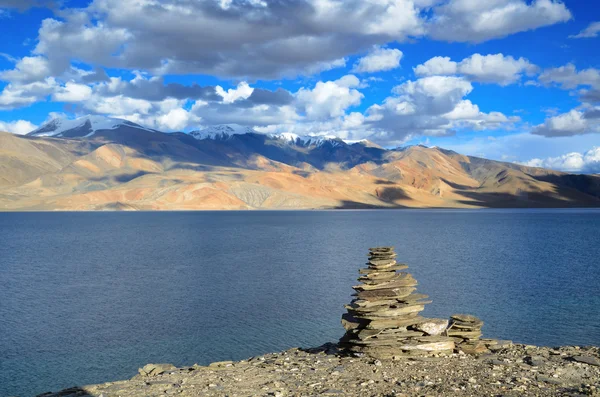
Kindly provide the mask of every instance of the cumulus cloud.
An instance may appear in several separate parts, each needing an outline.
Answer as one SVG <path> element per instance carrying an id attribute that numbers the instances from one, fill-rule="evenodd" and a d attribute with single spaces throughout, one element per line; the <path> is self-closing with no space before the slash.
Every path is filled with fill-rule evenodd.
<path id="1" fill-rule="evenodd" d="M 366 125 L 378 130 L 377 138 L 382 141 L 389 141 L 401 143 L 410 138 L 421 135 L 434 136 L 445 136 L 454 134 L 457 129 L 464 128 L 471 128 L 480 130 L 497 128 L 504 125 L 509 126 L 517 122 L 519 118 L 509 118 L 497 112 L 487 114 L 480 111 L 478 107 L 465 98 L 473 89 L 472 84 L 463 77 L 449 76 L 429 76 L 413 81 L 408 81 L 394 88 L 393 92 L 395 96 L 387 97 L 381 105 L 373 105 L 367 111 Z"/>
<path id="2" fill-rule="evenodd" d="M 8 122 L 4 121 L 0 121 L 0 131 L 8 132 L 19 135 L 24 135 L 36 129 L 37 127 L 36 125 L 28 121 L 24 120 L 14 121 Z"/>
<path id="3" fill-rule="evenodd" d="M 423 64 L 419 65 L 414 68 L 414 72 L 419 76 L 431 76 L 438 75 L 442 76 L 447 75 L 454 75 L 458 73 L 458 66 L 457 62 L 451 61 L 451 58 L 447 57 L 436 56 L 436 57 L 430 59 Z"/>
<path id="4" fill-rule="evenodd" d="M 64 20 L 52 19 L 45 20 L 39 33 L 39 42 L 35 53 L 47 55 L 53 64 L 66 65 L 72 58 L 94 65 L 160 72 L 165 74 L 198 73 L 226 77 L 275 78 L 343 65 L 346 56 L 367 50 L 373 46 L 424 34 L 423 21 L 420 11 L 411 0 L 351 0 L 343 2 L 336 0 L 309 0 L 297 2 L 264 2 L 233 0 L 225 8 L 216 0 L 199 2 L 170 0 L 149 0 L 145 1 L 123 0 L 94 0 L 87 8 L 79 10 L 63 10 Z"/>
<path id="5" fill-rule="evenodd" d="M 505 86 L 516 82 L 520 80 L 524 74 L 531 75 L 537 71 L 537 67 L 524 58 L 515 59 L 511 56 L 504 56 L 503 54 L 483 55 L 477 53 L 459 62 L 454 62 L 448 57 L 435 57 L 414 68 L 415 74 L 422 76 L 445 75 L 464 75 L 469 81 L 485 83 L 495 83 Z"/>
<path id="6" fill-rule="evenodd" d="M 254 90 L 253 88 L 249 86 L 247 82 L 242 82 L 234 89 L 230 89 L 226 91 L 220 86 L 216 86 L 216 93 L 223 98 L 223 103 L 229 104 L 241 99 L 245 99 L 249 98 L 252 94 Z"/>
<path id="7" fill-rule="evenodd" d="M 521 164 L 533 167 L 539 167 L 553 169 L 566 172 L 589 173 L 600 173 L 600 147 L 595 147 L 584 153 L 572 152 L 556 157 L 551 157 L 543 159 L 536 158 L 522 163 Z"/>
<path id="8" fill-rule="evenodd" d="M 76 103 L 88 100 L 92 95 L 92 89 L 88 85 L 73 83 L 75 82 L 67 82 L 64 86 L 60 87 L 54 92 L 52 97 L 55 101 L 62 102 L 74 102 Z"/>
<path id="9" fill-rule="evenodd" d="M 183 107 L 184 102 L 174 99 L 168 99 L 157 102 L 152 102 L 118 96 L 110 98 L 99 98 L 97 101 L 92 99 L 85 104 L 86 109 L 91 110 L 90 108 L 96 109 L 96 113 L 105 114 L 111 117 L 128 120 L 148 127 L 163 131 L 181 131 L 200 121 L 199 117 Z"/>
<path id="10" fill-rule="evenodd" d="M 560 0 L 534 0 L 530 2 L 523 0 L 488 0 L 484 1 L 462 0 L 450 0 L 447 2 L 434 8 L 434 15 L 429 25 L 429 34 L 435 39 L 453 42 L 470 42 L 477 43 L 496 38 L 504 37 L 516 33 L 530 30 L 570 20 L 572 17 L 571 13 Z"/>
<path id="11" fill-rule="evenodd" d="M 56 80 L 51 77 L 41 81 L 26 84 L 10 83 L 6 85 L 0 94 L 0 109 L 5 110 L 11 110 L 18 107 L 28 106 L 34 103 L 44 100 L 55 91 L 58 84 Z"/>
<path id="12" fill-rule="evenodd" d="M 168 98 L 183 99 L 189 99 L 193 100 L 198 99 L 209 101 L 219 101 L 223 98 L 216 93 L 216 88 L 212 86 L 201 86 L 195 83 L 188 85 L 183 85 L 179 83 L 164 83 L 164 79 L 160 76 L 148 77 L 138 73 L 132 80 L 125 80 L 119 77 L 112 77 L 100 82 L 96 87 L 98 93 L 105 96 L 118 95 L 122 95 L 133 98 L 154 101 L 160 101 Z"/>
<path id="13" fill-rule="evenodd" d="M 29 83 L 41 80 L 51 75 L 51 71 L 47 59 L 41 56 L 37 56 L 33 57 L 24 57 L 16 62 L 15 69 L 0 71 L 0 80 L 23 83 Z"/>
<path id="14" fill-rule="evenodd" d="M 579 110 L 574 109 L 569 112 L 550 117 L 545 120 L 543 124 L 538 125 L 533 128 L 532 133 L 536 135 L 540 135 L 548 137 L 557 137 L 577 135 L 600 132 L 600 124 L 594 119 L 586 118 L 584 112 Z"/>
<path id="15" fill-rule="evenodd" d="M 578 71 L 574 64 L 569 63 L 569 64 L 557 68 L 553 68 L 545 70 L 540 75 L 538 79 L 542 84 L 555 84 L 560 86 L 565 89 L 572 89 L 581 86 L 590 86 L 600 88 L 600 69 L 590 68 L 584 70 Z"/>
<path id="16" fill-rule="evenodd" d="M 579 39 L 584 38 L 593 38 L 597 37 L 600 32 L 600 22 L 593 22 L 587 27 L 578 34 L 569 36 L 569 38 Z"/>
<path id="17" fill-rule="evenodd" d="M 557 0 L 494 0 L 478 2 L 470 0 L 313 0 L 269 2 L 265 1 L 233 0 L 182 1 L 178 0 L 93 0 L 86 8 L 63 8 L 56 16 L 43 21 L 34 54 L 46 56 L 55 77 L 67 69 L 73 60 L 95 66 L 147 71 L 156 74 L 203 74 L 243 80 L 270 79 L 316 73 L 345 65 L 348 56 L 366 52 L 375 46 L 375 50 L 357 63 L 356 72 L 372 72 L 396 67 L 401 57 L 399 50 L 386 49 L 382 46 L 428 35 L 446 41 L 479 42 L 568 20 L 572 17 L 565 5 Z"/>
<path id="18" fill-rule="evenodd" d="M 307 118 L 315 120 L 342 116 L 349 107 L 359 105 L 364 95 L 356 89 L 360 84 L 360 80 L 354 75 L 347 75 L 337 80 L 325 82 L 319 81 L 313 89 L 301 88 L 296 95 L 297 101 L 299 105 L 305 111 Z"/>
<path id="19" fill-rule="evenodd" d="M 373 73 L 383 71 L 391 70 L 399 67 L 403 53 L 397 49 L 391 49 L 379 47 L 376 47 L 364 57 L 360 58 L 354 66 L 353 71 L 357 73 Z"/>

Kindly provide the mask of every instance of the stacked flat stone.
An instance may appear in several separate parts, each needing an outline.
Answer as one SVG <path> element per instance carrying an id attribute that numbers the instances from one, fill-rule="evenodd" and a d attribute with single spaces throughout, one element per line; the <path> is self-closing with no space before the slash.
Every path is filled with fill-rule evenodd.
<path id="1" fill-rule="evenodd" d="M 442 335 L 449 323 L 445 320 L 428 320 L 418 315 L 430 301 L 425 300 L 428 296 L 415 293 L 417 282 L 410 274 L 398 271 L 408 269 L 406 265 L 397 263 L 393 247 L 379 247 L 369 249 L 368 267 L 359 271 L 361 275 L 358 280 L 363 284 L 352 287 L 356 291 L 353 301 L 345 307 L 349 311 L 342 316 L 342 323 L 346 330 L 346 334 L 340 341 L 340 347 L 359 355 L 364 354 L 376 358 L 386 359 L 407 356 L 451 353 L 455 347 L 453 339 Z"/>
<path id="2" fill-rule="evenodd" d="M 446 334 L 450 337 L 455 338 L 455 341 L 457 349 L 469 354 L 478 354 L 487 352 L 487 346 L 485 342 L 480 340 L 482 335 L 481 329 L 483 325 L 483 321 L 473 315 L 463 314 L 455 314 L 450 317 L 450 324 Z"/>

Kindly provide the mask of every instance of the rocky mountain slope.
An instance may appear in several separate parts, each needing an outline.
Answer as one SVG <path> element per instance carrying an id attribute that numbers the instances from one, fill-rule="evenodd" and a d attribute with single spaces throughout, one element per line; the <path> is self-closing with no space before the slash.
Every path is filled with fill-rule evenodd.
<path id="1" fill-rule="evenodd" d="M 563 207 L 600 206 L 600 176 L 576 175 L 465 156 L 441 149 L 416 146 L 388 151 L 367 141 L 351 143 L 335 138 L 302 137 L 291 134 L 265 135 L 243 127 L 228 125 L 190 133 L 162 133 L 127 121 L 87 116 L 76 120 L 54 120 L 25 137 L 0 132 L 0 210 L 91 210 L 114 209 L 151 210 L 241 209 L 460 207 L 465 208 L 496 207 Z"/>

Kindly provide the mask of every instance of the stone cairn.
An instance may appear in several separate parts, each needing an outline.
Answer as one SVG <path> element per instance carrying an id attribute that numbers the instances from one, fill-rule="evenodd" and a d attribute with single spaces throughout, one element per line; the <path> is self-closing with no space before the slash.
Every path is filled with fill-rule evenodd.
<path id="1" fill-rule="evenodd" d="M 482 333 L 481 329 L 483 325 L 483 321 L 474 316 L 466 314 L 455 314 L 450 317 L 450 323 L 447 331 L 447 335 L 454 338 L 457 348 L 469 354 L 477 354 L 486 352 L 487 348 L 486 344 L 480 340 Z"/>
<path id="2" fill-rule="evenodd" d="M 384 359 L 452 353 L 455 347 L 454 339 L 445 335 L 448 327 L 448 320 L 422 318 L 419 314 L 430 301 L 426 301 L 427 295 L 415 293 L 417 282 L 410 274 L 397 271 L 408 269 L 406 265 L 397 263 L 393 247 L 370 248 L 368 267 L 359 271 L 361 275 L 358 280 L 363 283 L 353 288 L 356 292 L 350 305 L 346 306 L 348 312 L 342 316 L 342 323 L 347 332 L 340 341 L 340 347 L 359 356 L 365 354 L 374 358 Z"/>
<path id="3" fill-rule="evenodd" d="M 507 340 L 489 339 L 481 339 L 482 331 L 483 321 L 473 315 L 463 314 L 455 314 L 450 317 L 449 327 L 446 334 L 455 339 L 456 349 L 468 354 L 481 354 L 490 351 L 499 351 L 512 345 L 512 341 Z"/>

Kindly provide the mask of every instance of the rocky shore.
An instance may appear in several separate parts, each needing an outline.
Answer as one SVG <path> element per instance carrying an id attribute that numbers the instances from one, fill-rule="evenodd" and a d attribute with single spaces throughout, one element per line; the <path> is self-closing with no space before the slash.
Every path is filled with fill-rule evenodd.
<path id="1" fill-rule="evenodd" d="M 129 380 L 72 388 L 56 393 L 43 394 L 44 397 L 73 397 L 77 396 L 112 397 L 179 395 L 183 396 L 426 396 L 600 396 L 600 349 L 596 347 L 566 347 L 552 348 L 521 345 L 513 345 L 494 352 L 477 355 L 458 353 L 436 357 L 410 357 L 398 360 L 380 360 L 366 357 L 353 357 L 341 351 L 332 343 L 319 348 L 304 350 L 298 348 L 235 362 L 221 362 L 208 365 L 179 368 L 166 364 L 150 364 L 139 370 L 139 374 Z"/>
<path id="2" fill-rule="evenodd" d="M 552 348 L 513 344 L 509 341 L 482 338 L 483 321 L 473 315 L 455 314 L 448 319 L 427 319 L 418 315 L 429 302 L 428 296 L 415 292 L 417 283 L 411 274 L 398 271 L 408 269 L 407 265 L 396 262 L 394 247 L 376 247 L 369 250 L 367 267 L 359 270 L 359 285 L 352 287 L 356 291 L 341 320 L 346 332 L 337 344 L 327 344 L 315 349 L 294 349 L 235 362 L 217 362 L 209 365 L 178 368 L 169 364 L 148 364 L 131 380 L 74 388 L 57 393 L 46 393 L 42 397 L 73 397 L 77 396 L 116 397 L 177 395 L 184 396 L 401 396 L 600 396 L 600 349 L 596 347 L 568 347 Z"/>

